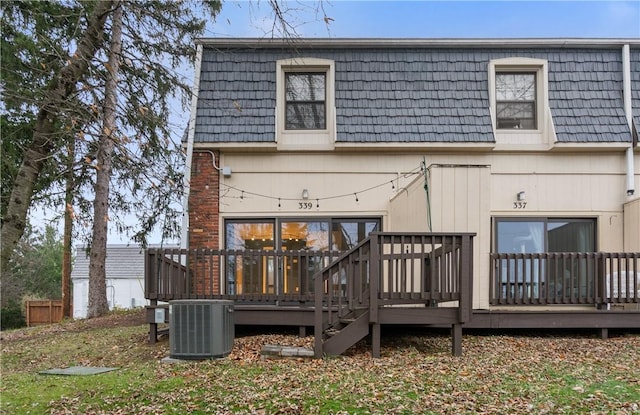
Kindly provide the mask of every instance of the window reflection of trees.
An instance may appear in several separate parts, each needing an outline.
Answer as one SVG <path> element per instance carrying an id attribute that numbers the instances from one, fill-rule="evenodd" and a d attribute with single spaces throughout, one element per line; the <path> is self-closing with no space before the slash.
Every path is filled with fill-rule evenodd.
<path id="1" fill-rule="evenodd" d="M 310 73 L 285 73 L 286 107 L 286 129 L 325 129 L 325 73 Z"/>
<path id="2" fill-rule="evenodd" d="M 536 112 L 536 75 L 532 73 L 497 73 L 495 77 L 496 87 L 496 119 L 498 128 L 515 129 L 519 128 L 528 129 L 534 129 L 536 126 L 535 116 Z"/>

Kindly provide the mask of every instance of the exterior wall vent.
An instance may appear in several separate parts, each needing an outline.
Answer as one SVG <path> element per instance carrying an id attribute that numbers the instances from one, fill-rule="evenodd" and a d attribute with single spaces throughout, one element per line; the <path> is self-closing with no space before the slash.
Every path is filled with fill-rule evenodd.
<path id="1" fill-rule="evenodd" d="M 177 359 L 190 359 L 195 360 L 225 357 L 230 354 L 234 340 L 233 300 L 174 300 L 169 302 L 170 349 L 170 357 Z"/>

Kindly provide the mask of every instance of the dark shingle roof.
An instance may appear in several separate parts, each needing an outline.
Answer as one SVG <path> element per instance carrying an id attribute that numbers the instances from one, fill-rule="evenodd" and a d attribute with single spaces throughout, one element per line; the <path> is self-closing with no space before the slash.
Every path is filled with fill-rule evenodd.
<path id="1" fill-rule="evenodd" d="M 633 122 L 636 130 L 640 130 L 640 48 L 636 49 L 630 49 L 631 82 L 632 110 Z"/>
<path id="2" fill-rule="evenodd" d="M 275 133 L 276 67 L 274 59 L 268 61 L 261 54 L 248 51 L 220 51 L 206 48 L 203 56 L 196 119 L 195 142 L 273 142 Z"/>
<path id="3" fill-rule="evenodd" d="M 549 64 L 549 102 L 558 140 L 562 142 L 622 142 L 631 140 L 624 113 L 622 91 L 622 66 L 620 50 L 580 50 L 549 51 L 547 57 Z"/>
<path id="4" fill-rule="evenodd" d="M 336 57 L 336 105 L 337 141 L 347 142 L 493 142 L 488 101 L 487 80 L 487 70 L 474 60 L 473 55 L 462 51 L 445 50 L 433 51 L 414 49 L 394 51 L 372 49 L 359 52 L 343 53 Z"/>
<path id="5" fill-rule="evenodd" d="M 558 140 L 562 142 L 627 142 L 631 140 L 624 116 L 622 97 L 622 66 L 620 49 L 548 47 L 544 48 L 525 48 L 518 46 L 511 48 L 417 47 L 377 48 L 371 46 L 358 48 L 324 48 L 294 50 L 275 48 L 216 48 L 204 45 L 195 135 L 195 142 L 273 142 L 275 136 L 276 60 L 302 56 L 335 60 L 335 97 L 337 142 L 493 142 L 488 93 L 488 64 L 490 60 L 509 57 L 528 57 L 548 60 L 549 74 L 549 103 Z M 640 83 L 638 50 L 632 49 L 632 76 Z M 633 100 L 640 101 L 636 87 Z"/>

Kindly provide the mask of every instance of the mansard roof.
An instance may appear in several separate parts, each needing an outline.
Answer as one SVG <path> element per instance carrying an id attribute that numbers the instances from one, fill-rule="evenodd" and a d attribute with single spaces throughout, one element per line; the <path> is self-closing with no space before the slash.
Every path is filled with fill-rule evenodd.
<path id="1" fill-rule="evenodd" d="M 609 39 L 311 39 L 288 41 L 280 39 L 200 39 L 203 51 L 198 92 L 194 141 L 202 143 L 265 143 L 274 141 L 276 109 L 276 61 L 287 58 L 306 57 L 329 59 L 335 62 L 336 141 L 344 143 L 490 143 L 494 142 L 488 91 L 489 60 L 516 57 L 543 59 L 548 62 L 548 101 L 558 142 L 631 142 L 631 136 L 624 113 L 623 94 L 622 46 L 630 44 L 632 97 L 634 122 L 640 126 L 640 40 Z"/>

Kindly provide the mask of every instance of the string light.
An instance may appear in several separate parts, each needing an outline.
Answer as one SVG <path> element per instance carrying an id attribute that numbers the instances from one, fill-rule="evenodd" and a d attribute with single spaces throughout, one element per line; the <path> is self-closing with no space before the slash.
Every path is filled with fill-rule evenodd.
<path id="1" fill-rule="evenodd" d="M 300 197 L 292 197 L 272 196 L 241 189 L 225 183 L 220 183 L 222 187 L 226 188 L 226 192 L 222 197 L 232 198 L 234 197 L 227 194 L 229 190 L 234 190 L 240 193 L 239 199 L 242 201 L 245 194 L 278 201 L 278 207 L 281 207 L 281 201 L 299 201 Z M 338 199 L 354 195 L 356 203 L 359 203 L 359 199 L 358 195 L 384 186 L 388 186 L 390 182 L 393 190 L 397 189 L 393 180 L 389 181 L 385 180 L 384 182 L 370 187 L 353 192 L 316 198 L 316 208 L 319 208 L 319 200 L 325 200 Z M 404 179 L 420 174 L 424 174 L 424 163 L 421 163 L 419 167 L 411 171 L 405 173 L 400 177 Z"/>

